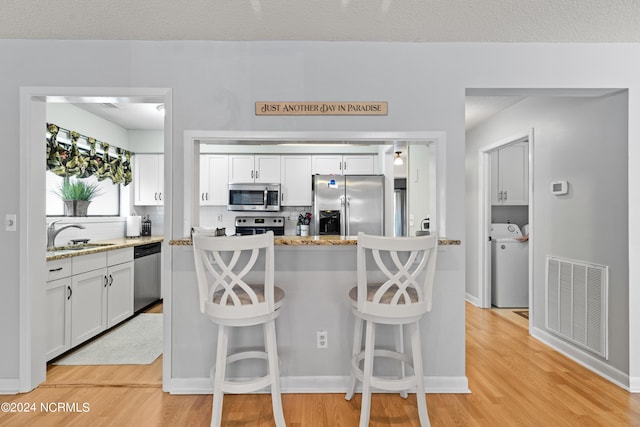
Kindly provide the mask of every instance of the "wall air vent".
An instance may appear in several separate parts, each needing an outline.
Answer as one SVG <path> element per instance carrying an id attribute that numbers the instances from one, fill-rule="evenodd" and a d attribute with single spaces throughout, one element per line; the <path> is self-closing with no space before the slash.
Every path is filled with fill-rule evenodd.
<path id="1" fill-rule="evenodd" d="M 546 326 L 549 331 L 608 360 L 608 267 L 553 257 L 548 256 L 546 272 Z"/>

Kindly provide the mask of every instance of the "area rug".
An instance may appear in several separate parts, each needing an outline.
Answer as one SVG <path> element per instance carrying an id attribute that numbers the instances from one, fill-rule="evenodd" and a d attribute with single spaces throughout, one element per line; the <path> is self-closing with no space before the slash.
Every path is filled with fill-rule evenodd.
<path id="1" fill-rule="evenodd" d="M 90 365 L 151 364 L 162 354 L 162 314 L 149 314 L 143 313 L 127 321 L 52 364 L 59 365 Z"/>
<path id="2" fill-rule="evenodd" d="M 527 310 L 513 310 L 513 314 L 514 313 L 526 319 L 529 319 L 529 311 Z"/>

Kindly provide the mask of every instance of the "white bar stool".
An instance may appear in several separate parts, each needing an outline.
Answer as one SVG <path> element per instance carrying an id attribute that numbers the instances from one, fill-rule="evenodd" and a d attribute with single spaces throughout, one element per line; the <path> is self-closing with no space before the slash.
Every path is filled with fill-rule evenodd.
<path id="1" fill-rule="evenodd" d="M 280 314 L 280 307 L 284 298 L 284 291 L 274 285 L 274 237 L 271 231 L 265 234 L 247 236 L 217 237 L 194 234 L 193 243 L 196 272 L 199 292 L 200 310 L 218 325 L 218 338 L 213 386 L 213 400 L 211 426 L 220 426 L 224 393 L 247 393 L 271 386 L 273 414 L 277 426 L 285 427 L 280 391 L 280 382 L 275 325 L 275 320 Z M 228 345 L 229 335 L 232 327 L 249 326 L 263 324 L 264 331 L 265 351 L 246 351 L 228 355 Z M 227 364 L 250 358 L 267 359 L 268 372 L 266 376 L 248 381 L 227 381 L 225 377 Z M 248 284 L 245 280 L 245 276 L 252 271 L 261 252 L 264 253 L 264 278 L 261 284 Z"/>
<path id="2" fill-rule="evenodd" d="M 357 286 L 350 290 L 349 295 L 355 320 L 350 387 L 345 398 L 350 401 L 355 393 L 356 380 L 362 381 L 362 399 L 360 421 L 360 427 L 368 426 L 370 415 L 371 387 L 400 393 L 403 398 L 407 398 L 407 390 L 415 386 L 420 422 L 422 426 L 430 426 L 425 395 L 419 322 L 423 315 L 431 309 L 438 240 L 436 235 L 420 237 L 387 237 L 366 235 L 359 232 L 357 246 Z M 389 357 L 400 361 L 399 378 L 380 378 L 373 375 L 374 357 Z M 395 325 L 395 350 L 375 349 L 375 324 Z M 412 351 L 411 357 L 404 353 L 403 328 L 405 324 L 409 327 Z M 413 375 L 405 376 L 405 365 L 413 366 Z M 363 322 L 366 327 L 364 351 L 362 349 L 362 339 Z M 363 360 L 364 368 L 360 367 Z"/>

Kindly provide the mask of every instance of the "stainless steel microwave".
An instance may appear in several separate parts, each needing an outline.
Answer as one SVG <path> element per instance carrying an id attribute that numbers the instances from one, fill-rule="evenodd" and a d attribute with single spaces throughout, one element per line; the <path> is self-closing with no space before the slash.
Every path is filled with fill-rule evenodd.
<path id="1" fill-rule="evenodd" d="M 235 183 L 229 183 L 229 196 L 228 211 L 280 211 L 280 201 L 281 193 L 280 184 Z"/>

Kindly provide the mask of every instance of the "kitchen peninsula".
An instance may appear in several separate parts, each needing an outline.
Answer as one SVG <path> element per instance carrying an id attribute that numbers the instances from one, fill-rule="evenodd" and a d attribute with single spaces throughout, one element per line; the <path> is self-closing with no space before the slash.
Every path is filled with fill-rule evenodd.
<path id="1" fill-rule="evenodd" d="M 344 392 L 348 386 L 353 328 L 353 317 L 347 295 L 349 290 L 356 282 L 356 250 L 357 238 L 353 236 L 275 236 L 275 283 L 285 291 L 285 299 L 277 325 L 279 355 L 281 360 L 282 391 L 286 393 L 305 392 L 328 393 Z M 174 282 L 171 300 L 172 332 L 171 380 L 167 383 L 172 393 L 211 393 L 212 389 L 209 373 L 215 357 L 216 339 L 216 326 L 205 316 L 200 313 L 191 238 L 170 240 L 169 245 L 172 252 Z M 438 266 L 435 285 L 433 310 L 425 316 L 421 324 L 426 387 L 429 392 L 467 393 L 468 389 L 466 377 L 457 375 L 449 363 L 450 359 L 464 356 L 446 354 L 446 345 L 438 345 L 450 339 L 441 325 L 452 322 L 452 316 L 460 311 L 461 307 L 445 307 L 439 302 L 448 299 L 454 288 L 446 285 L 456 279 L 451 264 L 452 254 L 462 249 L 460 240 L 440 239 Z M 264 368 L 260 362 L 250 361 L 229 365 L 228 376 L 238 378 L 262 374 Z M 262 345 L 262 331 L 258 327 L 243 332 L 229 345 L 236 348 Z M 393 340 L 389 330 L 382 326 L 378 330 L 381 345 L 393 346 Z M 316 336 L 320 330 L 327 334 L 328 348 L 318 348 Z M 395 368 L 383 363 L 379 367 L 395 376 Z M 464 297 L 455 303 L 464 305 Z"/>

